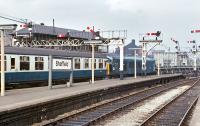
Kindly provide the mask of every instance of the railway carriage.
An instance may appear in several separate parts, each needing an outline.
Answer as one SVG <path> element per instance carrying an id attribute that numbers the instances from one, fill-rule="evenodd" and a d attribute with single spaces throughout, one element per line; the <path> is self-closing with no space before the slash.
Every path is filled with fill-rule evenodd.
<path id="1" fill-rule="evenodd" d="M 5 50 L 6 55 L 5 56 L 5 80 L 6 84 L 14 86 L 14 85 L 21 84 L 26 84 L 30 83 L 35 84 L 43 82 L 47 82 L 48 79 L 49 55 L 52 55 L 53 59 L 73 59 L 72 64 L 73 62 L 73 76 L 74 80 L 90 79 L 91 75 L 91 53 L 74 51 L 59 50 L 36 48 L 28 48 L 10 47 L 6 47 Z M 100 77 L 102 78 L 106 76 L 106 59 L 107 61 L 106 55 L 97 53 L 96 55 L 95 53 L 95 76 L 96 78 Z M 52 73 L 52 78 L 54 82 L 59 81 L 68 81 L 70 77 L 71 69 L 69 70 L 59 69 L 61 70 L 53 70 Z"/>
<path id="2" fill-rule="evenodd" d="M 91 65 L 92 67 L 91 61 L 92 61 L 90 52 L 69 51 L 63 50 L 48 49 L 40 48 L 31 48 L 9 47 L 5 47 L 5 80 L 7 88 L 12 87 L 19 87 L 23 84 L 23 87 L 47 85 L 49 68 L 49 55 L 52 55 L 53 59 L 68 59 L 72 60 L 73 66 L 73 79 L 76 81 L 90 80 L 91 76 Z M 102 53 L 95 53 L 95 61 L 94 65 L 95 69 L 95 78 L 104 78 L 108 76 L 114 77 L 119 76 L 119 56 L 110 56 L 106 54 Z M 63 69 L 53 70 L 52 71 L 52 77 L 53 83 L 65 83 L 69 81 L 70 75 L 72 71 L 70 68 L 69 70 Z M 124 76 L 132 76 L 134 73 L 134 57 L 128 56 L 124 56 Z M 147 58 L 147 69 L 146 74 L 155 74 L 155 60 L 151 58 Z M 141 57 L 137 57 L 136 62 L 137 60 L 137 74 L 142 74 L 141 66 L 142 62 Z"/>
<path id="3" fill-rule="evenodd" d="M 134 56 L 125 56 L 124 59 L 124 68 L 123 72 L 124 76 L 132 76 L 134 73 L 134 60 L 135 60 Z M 109 56 L 109 61 L 111 65 L 110 66 L 111 70 L 110 74 L 111 72 L 110 76 L 119 76 L 120 57 L 115 55 L 116 56 Z M 146 74 L 148 75 L 155 74 L 155 59 L 153 58 L 147 58 L 146 67 L 147 65 L 146 70 Z M 139 75 L 143 75 L 144 73 L 144 71 L 142 71 L 142 59 L 141 57 L 137 57 L 136 59 L 137 73 Z"/>

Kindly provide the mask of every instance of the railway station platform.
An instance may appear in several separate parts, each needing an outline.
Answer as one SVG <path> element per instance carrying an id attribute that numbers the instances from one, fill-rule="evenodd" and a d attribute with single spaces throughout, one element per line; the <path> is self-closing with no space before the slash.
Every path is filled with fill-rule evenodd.
<path id="1" fill-rule="evenodd" d="M 45 104 L 51 101 L 58 102 L 59 102 L 58 99 L 62 99 L 78 95 L 79 96 L 86 94 L 88 92 L 94 92 L 100 90 L 105 90 L 114 87 L 133 84 L 132 85 L 139 83 L 146 82 L 151 82 L 155 80 L 158 80 L 159 84 L 161 81 L 159 81 L 166 78 L 171 79 L 169 78 L 174 79 L 180 78 L 183 76 L 180 74 L 167 74 L 169 75 L 164 75 L 156 76 L 158 75 L 143 77 L 139 77 L 135 79 L 136 78 L 130 77 L 124 78 L 124 80 L 115 79 L 101 80 L 97 81 L 96 80 L 94 84 L 90 84 L 89 82 L 74 83 L 71 87 L 67 87 L 66 84 L 62 85 L 53 86 L 53 87 L 50 91 L 47 86 L 45 87 L 40 87 L 21 89 L 10 90 L 6 91 L 6 96 L 2 97 L 0 97 L 0 125 L 2 119 L 9 118 L 12 116 L 16 116 L 18 112 L 26 111 L 27 112 L 29 108 L 33 107 L 31 111 L 36 111 L 39 107 L 36 106 L 38 105 L 42 105 L 41 110 L 43 112 L 45 111 L 48 106 L 48 105 Z M 8 117 L 7 113 L 12 113 Z M 46 117 L 45 115 L 44 117 L 40 117 L 42 118 Z"/>

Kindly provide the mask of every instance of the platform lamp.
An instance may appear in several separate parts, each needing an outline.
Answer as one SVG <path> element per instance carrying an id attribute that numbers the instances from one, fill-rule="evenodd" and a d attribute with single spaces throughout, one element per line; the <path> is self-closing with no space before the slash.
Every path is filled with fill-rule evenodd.
<path id="1" fill-rule="evenodd" d="M 94 70 L 95 72 L 94 65 L 94 59 L 95 61 L 94 57 L 95 59 L 94 53 L 95 55 L 95 50 L 94 49 L 95 45 L 102 44 L 102 40 L 99 39 L 99 37 L 95 37 L 95 40 L 92 40 L 84 41 L 84 44 L 89 45 L 93 46 L 92 47 L 92 81 L 91 79 L 93 85 L 94 83 Z"/>
<path id="2" fill-rule="evenodd" d="M 138 48 L 140 47 L 136 48 L 129 48 L 130 50 L 134 50 L 134 78 L 137 78 L 137 71 L 136 58 L 136 52 L 137 50 L 141 50 L 143 48 Z"/>
<path id="3" fill-rule="evenodd" d="M 1 39 L 1 96 L 5 96 L 5 71 L 4 66 L 5 68 L 5 64 L 4 61 L 5 63 L 4 55 L 5 57 L 4 46 L 4 31 L 7 30 L 15 30 L 17 28 L 17 24 L 6 24 L 4 25 L 0 25 Z"/>

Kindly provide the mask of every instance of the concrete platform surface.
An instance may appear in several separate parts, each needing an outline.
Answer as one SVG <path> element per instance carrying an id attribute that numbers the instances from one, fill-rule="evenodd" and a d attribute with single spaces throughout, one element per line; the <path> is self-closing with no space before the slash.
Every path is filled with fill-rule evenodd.
<path id="1" fill-rule="evenodd" d="M 132 77 L 126 78 L 123 79 L 125 80 L 113 79 L 105 80 L 95 81 L 95 84 L 89 84 L 89 82 L 76 83 L 72 84 L 72 87 L 66 87 L 66 85 L 62 85 L 54 86 L 53 89 L 49 90 L 47 86 L 45 87 L 28 88 L 24 89 L 20 89 L 10 90 L 6 91 L 6 96 L 0 97 L 0 112 L 7 110 L 10 110 L 22 107 L 40 103 L 47 101 L 48 101 L 61 98 L 79 94 L 96 90 L 103 89 L 110 87 L 114 87 L 114 86 L 127 84 L 137 82 L 145 81 L 154 79 L 159 78 L 177 76 L 179 75 L 177 74 L 170 75 L 172 74 L 168 75 L 164 75 L 158 76 L 157 75 L 144 77 L 139 77 L 136 79 Z"/>

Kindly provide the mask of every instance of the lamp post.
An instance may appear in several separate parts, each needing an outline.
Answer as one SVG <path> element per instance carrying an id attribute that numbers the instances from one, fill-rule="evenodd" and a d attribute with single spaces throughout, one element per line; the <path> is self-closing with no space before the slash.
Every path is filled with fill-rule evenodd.
<path id="1" fill-rule="evenodd" d="M 158 72 L 157 70 L 157 75 L 160 76 L 160 52 L 158 52 L 158 59 L 157 63 L 158 69 L 157 68 Z"/>
<path id="2" fill-rule="evenodd" d="M 15 30 L 17 26 L 16 24 L 7 24 L 5 25 L 0 25 L 1 39 L 1 96 L 5 96 L 5 71 L 4 66 L 5 68 L 5 64 L 4 61 L 5 63 L 4 55 L 5 57 L 4 44 L 4 31 L 7 30 Z"/>
<path id="3" fill-rule="evenodd" d="M 128 49 L 134 50 L 134 78 L 137 78 L 137 70 L 136 57 L 136 51 L 141 49 L 143 48 L 130 48 Z"/>
<path id="4" fill-rule="evenodd" d="M 4 61 L 4 32 L 5 31 L 1 30 L 1 96 L 4 96 L 5 94 L 5 73 L 4 64 L 5 66 Z"/>
<path id="5" fill-rule="evenodd" d="M 94 50 L 95 45 L 102 44 L 102 41 L 100 40 L 91 40 L 87 41 L 84 41 L 84 44 L 88 44 L 92 46 L 92 64 L 91 68 L 92 66 L 91 70 L 92 74 L 91 80 L 92 79 L 91 81 L 93 81 L 90 83 L 94 84 L 94 80 L 95 70 L 94 66 L 95 56 L 95 48 Z"/>
<path id="6" fill-rule="evenodd" d="M 122 30 L 116 31 L 101 31 L 101 34 L 99 33 L 94 32 L 94 29 L 92 29 L 92 32 L 90 28 L 89 28 L 93 35 L 93 39 L 85 40 L 84 43 L 86 45 L 91 45 L 92 47 L 92 78 L 91 76 L 92 80 L 92 84 L 94 83 L 95 71 L 94 66 L 95 58 L 94 60 L 95 56 L 95 48 L 93 48 L 97 45 L 107 45 L 105 46 L 111 45 L 115 45 L 119 46 L 120 50 L 120 80 L 124 79 L 123 78 L 123 67 L 124 53 L 124 49 L 123 51 L 124 45 L 124 40 L 125 40 L 127 35 L 127 31 L 126 30 L 120 31 Z M 115 34 L 113 33 L 117 32 L 119 36 L 114 36 Z M 104 35 L 106 34 L 103 35 L 103 33 L 108 33 L 108 36 Z M 111 32 L 112 34 L 111 38 L 110 36 L 109 38 Z M 123 32 L 123 34 L 119 33 L 122 32 Z"/>
<path id="7" fill-rule="evenodd" d="M 135 67 L 134 72 L 135 72 L 134 77 L 135 79 L 137 77 L 136 72 L 137 74 L 136 66 L 137 68 L 136 63 L 136 50 L 134 50 L 134 56 L 135 54 L 134 58 L 135 56 L 134 63 L 134 69 Z"/>
<path id="8" fill-rule="evenodd" d="M 124 45 L 122 43 L 120 46 L 119 44 L 120 50 L 120 80 L 123 80 L 123 76 L 124 64 Z"/>
<path id="9" fill-rule="evenodd" d="M 94 48 L 94 44 L 92 44 L 92 84 L 94 84 L 94 71 L 95 73 L 94 68 L 94 59 L 95 61 L 94 56 L 94 52 L 95 54 Z"/>

